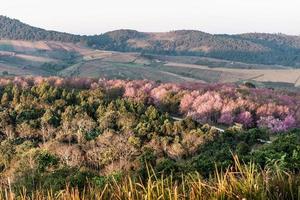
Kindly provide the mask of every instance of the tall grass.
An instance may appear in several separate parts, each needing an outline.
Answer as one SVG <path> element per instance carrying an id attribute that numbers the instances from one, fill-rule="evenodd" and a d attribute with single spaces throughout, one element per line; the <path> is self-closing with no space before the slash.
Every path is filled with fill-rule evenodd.
<path id="1" fill-rule="evenodd" d="M 96 187 L 88 184 L 81 192 L 78 188 L 72 188 L 67 185 L 65 189 L 59 192 L 53 193 L 50 188 L 46 191 L 42 189 L 29 193 L 24 189 L 18 193 L 13 193 L 10 188 L 0 190 L 0 199 L 6 199 L 13 200 L 17 199 L 24 200 L 30 199 L 39 200 L 52 200 L 56 199 L 63 200 L 107 199 L 126 200 L 185 200 L 189 199 L 193 200 L 222 199 L 258 199 L 283 199 L 300 200 L 300 177 L 295 174 L 287 172 L 274 164 L 273 168 L 261 169 L 256 165 L 252 163 L 248 164 L 241 163 L 235 155 L 234 157 L 235 164 L 231 167 L 224 171 L 217 169 L 215 173 L 208 179 L 202 178 L 198 173 L 183 175 L 175 180 L 173 176 L 164 177 L 163 175 L 159 176 L 153 172 L 152 168 L 148 168 L 149 177 L 146 181 L 139 178 L 129 176 L 125 177 L 120 181 L 114 179 L 110 182 L 101 187 Z"/>

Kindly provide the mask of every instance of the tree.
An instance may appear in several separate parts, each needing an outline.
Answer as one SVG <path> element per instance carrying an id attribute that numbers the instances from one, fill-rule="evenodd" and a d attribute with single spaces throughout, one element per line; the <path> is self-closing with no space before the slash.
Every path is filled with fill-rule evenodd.
<path id="1" fill-rule="evenodd" d="M 5 133 L 6 136 L 11 139 L 14 137 L 14 130 L 12 117 L 10 115 L 8 110 L 3 110 L 5 111 L 0 112 L 0 131 L 4 133 Z"/>
<path id="2" fill-rule="evenodd" d="M 5 106 L 9 106 L 8 105 L 10 101 L 10 98 L 8 93 L 5 92 L 2 96 L 1 100 L 1 104 Z"/>
<path id="3" fill-rule="evenodd" d="M 85 113 L 80 113 L 82 114 L 77 113 L 79 114 L 76 114 L 74 119 L 73 120 L 73 127 L 78 130 L 77 131 L 76 134 L 79 141 L 80 142 L 81 142 L 85 141 L 86 135 L 96 128 L 96 122 L 90 117 Z"/>
<path id="4" fill-rule="evenodd" d="M 47 109 L 43 116 L 41 118 L 41 128 L 43 140 L 44 144 L 46 140 L 48 140 L 49 137 L 53 136 L 56 130 L 56 127 L 58 127 L 60 122 L 59 118 L 55 115 L 53 111 L 49 109 Z"/>
<path id="5" fill-rule="evenodd" d="M 4 76 L 8 76 L 10 74 L 6 71 L 2 71 L 2 75 Z"/>
<path id="6" fill-rule="evenodd" d="M 119 130 L 120 126 L 119 128 L 117 124 L 119 117 L 119 113 L 115 111 L 107 111 L 104 116 L 98 119 L 99 124 L 99 128 L 102 132 L 108 129 L 117 130 Z"/>
<path id="7" fill-rule="evenodd" d="M 152 121 L 158 119 L 159 114 L 157 110 L 154 106 L 149 106 L 145 112 L 145 115 L 149 121 Z"/>
<path id="8" fill-rule="evenodd" d="M 173 135 L 174 133 L 173 129 L 173 125 L 170 121 L 169 123 L 169 120 L 165 120 L 163 124 L 161 130 L 162 128 L 162 132 L 166 135 Z"/>

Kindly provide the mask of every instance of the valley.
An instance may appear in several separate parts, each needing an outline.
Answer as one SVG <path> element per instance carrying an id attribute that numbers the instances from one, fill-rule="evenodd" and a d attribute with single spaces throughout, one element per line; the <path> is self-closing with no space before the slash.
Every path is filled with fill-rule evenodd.
<path id="1" fill-rule="evenodd" d="M 299 86 L 300 69 L 295 69 L 292 67 L 276 65 L 259 65 L 215 59 L 204 57 L 174 56 L 169 56 L 139 53 L 135 52 L 121 52 L 102 50 L 97 50 L 78 44 L 50 41 L 38 41 L 0 40 L 0 73 L 11 76 L 16 75 L 38 75 L 43 76 L 84 77 L 114 79 L 134 79 L 132 80 L 145 79 L 166 82 L 187 82 L 223 83 L 227 82 L 236 83 L 248 81 L 257 83 L 259 86 L 267 85 L 271 87 L 288 88 L 293 88 Z"/>

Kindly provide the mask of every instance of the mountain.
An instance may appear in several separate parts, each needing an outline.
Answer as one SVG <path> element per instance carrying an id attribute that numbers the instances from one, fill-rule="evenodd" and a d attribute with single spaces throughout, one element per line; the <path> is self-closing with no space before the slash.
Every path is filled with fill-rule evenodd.
<path id="1" fill-rule="evenodd" d="M 281 65 L 295 67 L 300 67 L 300 36 L 293 36 L 281 34 L 251 33 L 233 35 L 219 34 L 211 34 L 199 31 L 191 30 L 181 30 L 159 33 L 151 33 L 139 32 L 135 30 L 117 30 L 98 35 L 90 36 L 83 36 L 75 35 L 53 31 L 49 31 L 31 26 L 23 23 L 17 20 L 2 16 L 0 16 L 0 38 L 13 40 L 48 41 L 55 41 L 73 43 L 80 43 L 85 45 L 90 48 L 113 51 L 130 52 L 138 52 L 144 54 L 153 54 L 177 56 L 198 56 L 221 59 L 229 61 L 237 61 L 252 64 Z"/>
<path id="2" fill-rule="evenodd" d="M 214 51 L 234 51 L 232 50 L 240 51 L 261 52 L 270 50 L 263 46 L 250 41 L 240 39 L 231 37 L 225 36 L 214 35 L 199 31 L 191 30 L 182 30 L 160 33 L 142 33 L 132 30 L 116 30 L 118 31 L 109 32 L 99 36 L 99 41 L 104 41 L 105 39 L 108 41 L 107 46 L 99 46 L 99 48 L 106 48 L 110 49 L 112 48 L 117 49 L 122 48 L 130 50 L 143 50 L 163 52 L 176 53 L 193 52 L 204 53 L 208 53 Z"/>

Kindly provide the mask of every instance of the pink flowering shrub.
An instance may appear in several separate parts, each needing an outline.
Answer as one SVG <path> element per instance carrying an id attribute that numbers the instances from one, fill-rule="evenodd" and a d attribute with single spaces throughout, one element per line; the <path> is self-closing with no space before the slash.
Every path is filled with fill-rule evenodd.
<path id="1" fill-rule="evenodd" d="M 281 120 L 277 118 L 274 118 L 274 116 L 262 117 L 261 118 L 258 122 L 258 127 L 262 128 L 266 128 L 276 133 L 277 132 L 287 131 L 289 129 L 295 127 L 295 121 L 294 117 L 289 115 L 285 119 Z"/>
<path id="2" fill-rule="evenodd" d="M 246 127 L 252 127 L 253 125 L 253 118 L 250 112 L 248 111 L 244 111 L 237 115 L 236 119 L 236 123 L 237 122 L 244 125 Z"/>
<path id="3" fill-rule="evenodd" d="M 233 117 L 232 113 L 228 112 L 223 112 L 218 120 L 218 123 L 225 124 L 225 125 L 229 125 L 233 124 L 234 120 L 234 115 Z"/>

